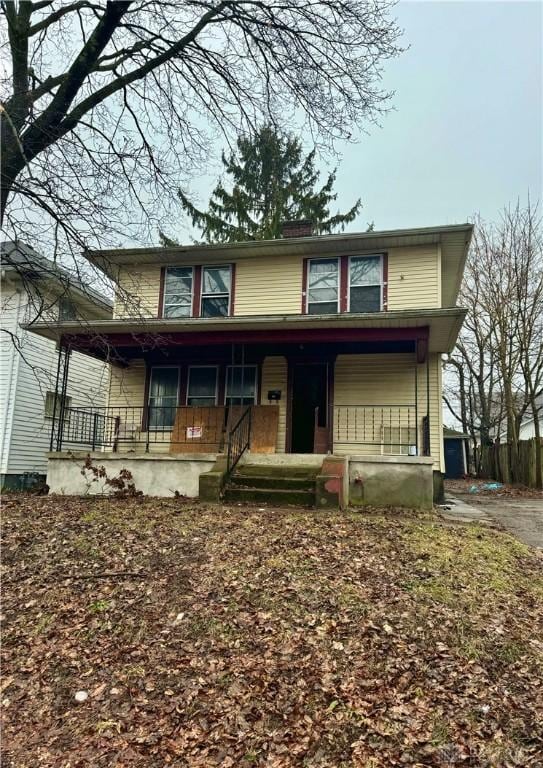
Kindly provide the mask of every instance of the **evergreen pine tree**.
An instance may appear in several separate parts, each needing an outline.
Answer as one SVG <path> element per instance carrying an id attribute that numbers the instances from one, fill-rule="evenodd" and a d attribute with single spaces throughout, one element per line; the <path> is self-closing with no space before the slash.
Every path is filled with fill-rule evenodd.
<path id="1" fill-rule="evenodd" d="M 288 220 L 309 219 L 313 222 L 315 234 L 330 233 L 338 229 L 343 230 L 347 224 L 353 221 L 361 207 L 360 199 L 345 213 L 330 214 L 330 207 L 337 197 L 333 190 L 337 172 L 330 173 L 323 187 L 316 189 L 320 174 L 315 168 L 315 150 L 304 156 L 301 142 L 295 135 L 277 131 L 271 124 L 266 124 L 253 136 L 241 136 L 237 142 L 237 151 L 228 157 L 223 152 L 222 161 L 230 184 L 226 185 L 219 181 L 210 198 L 207 211 L 198 210 L 181 189 L 178 193 L 184 210 L 190 217 L 194 226 L 200 228 L 204 242 L 234 242 L 277 238 L 281 236 L 281 223 Z M 177 245 L 175 241 L 160 233 L 162 245 Z"/>

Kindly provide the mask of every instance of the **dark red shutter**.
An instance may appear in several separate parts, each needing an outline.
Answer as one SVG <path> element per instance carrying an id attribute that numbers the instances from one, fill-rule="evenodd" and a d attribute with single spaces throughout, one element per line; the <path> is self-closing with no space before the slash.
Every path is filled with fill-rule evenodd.
<path id="1" fill-rule="evenodd" d="M 164 315 L 164 295 L 165 281 L 165 277 L 166 267 L 161 268 L 160 276 L 159 299 L 157 316 L 161 319 Z"/>
<path id="2" fill-rule="evenodd" d="M 388 311 L 388 255 L 386 252 L 382 257 L 383 291 L 383 311 Z"/>
<path id="3" fill-rule="evenodd" d="M 345 255 L 340 257 L 339 293 L 340 299 L 340 312 L 347 312 L 348 310 L 349 271 L 349 257 Z"/>
<path id="4" fill-rule="evenodd" d="M 303 314 L 307 313 L 307 304 L 306 299 L 308 287 L 308 259 L 303 259 L 302 284 L 301 309 L 301 313 Z"/>
<path id="5" fill-rule="evenodd" d="M 193 298 L 193 302 L 192 313 L 193 317 L 199 317 L 200 315 L 201 284 L 201 280 L 202 266 L 195 266 L 193 269 L 193 277 L 194 283 Z"/>
<path id="6" fill-rule="evenodd" d="M 235 280 L 236 276 L 236 265 L 234 262 L 231 266 L 231 285 L 230 308 L 230 314 L 232 317 L 235 313 L 235 290 L 236 284 Z"/>

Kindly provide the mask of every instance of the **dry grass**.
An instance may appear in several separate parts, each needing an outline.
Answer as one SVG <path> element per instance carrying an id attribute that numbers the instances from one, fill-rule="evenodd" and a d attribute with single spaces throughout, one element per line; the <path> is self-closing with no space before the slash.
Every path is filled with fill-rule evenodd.
<path id="1" fill-rule="evenodd" d="M 446 526 L 431 516 L 322 513 L 296 509 L 259 511 L 252 507 L 213 507 L 180 501 L 37 498 L 20 496 L 4 502 L 4 620 L 3 641 L 4 765 L 20 768 L 39 766 L 277 766 L 473 766 L 542 766 L 543 583 L 540 559 L 510 536 L 476 526 Z M 73 698 L 80 689 L 90 694 L 84 703 Z"/>

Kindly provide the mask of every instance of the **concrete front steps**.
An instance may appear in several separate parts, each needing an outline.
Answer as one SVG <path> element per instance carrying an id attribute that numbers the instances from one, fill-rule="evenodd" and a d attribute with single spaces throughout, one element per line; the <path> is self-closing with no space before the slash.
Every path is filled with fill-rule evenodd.
<path id="1" fill-rule="evenodd" d="M 243 464 L 236 469 L 223 491 L 225 502 L 240 502 L 267 503 L 276 506 L 290 505 L 315 506 L 316 502 L 316 478 L 320 471 L 320 466 L 300 466 L 289 464 L 278 465 L 252 464 Z"/>

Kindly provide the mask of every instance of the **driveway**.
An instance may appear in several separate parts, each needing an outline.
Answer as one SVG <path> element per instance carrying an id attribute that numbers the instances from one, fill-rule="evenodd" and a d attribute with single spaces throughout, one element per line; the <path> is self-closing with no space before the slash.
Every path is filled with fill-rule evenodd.
<path id="1" fill-rule="evenodd" d="M 483 522 L 495 522 L 504 528 L 523 542 L 534 547 L 543 548 L 543 498 L 515 498 L 467 495 L 459 494 L 453 497 L 446 493 L 447 498 L 450 502 L 450 510 L 444 509 L 440 510 L 445 518 L 456 520 L 461 520 L 465 522 L 476 520 Z"/>

